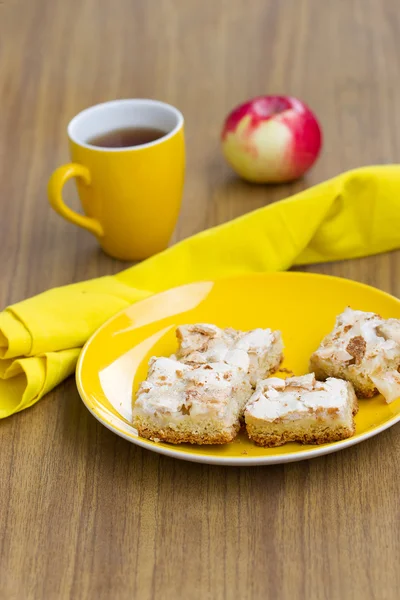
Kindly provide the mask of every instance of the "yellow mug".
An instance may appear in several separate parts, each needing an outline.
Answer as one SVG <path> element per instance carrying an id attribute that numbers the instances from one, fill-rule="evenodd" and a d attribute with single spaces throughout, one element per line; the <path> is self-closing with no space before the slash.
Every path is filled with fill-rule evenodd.
<path id="1" fill-rule="evenodd" d="M 104 251 L 113 257 L 124 260 L 142 260 L 166 248 L 176 225 L 182 198 L 185 165 L 184 122 L 182 114 L 175 107 L 159 101 L 144 99 L 126 99 L 103 103 L 84 110 L 72 119 L 68 126 L 68 134 L 72 163 L 61 166 L 52 175 L 49 181 L 48 192 L 50 204 L 61 216 L 95 235 Z M 136 128 L 160 129 L 166 134 L 152 142 L 121 148 L 97 146 L 90 142 L 112 131 Z M 62 188 L 70 178 L 76 178 L 78 192 L 86 217 L 74 211 L 63 202 Z"/>

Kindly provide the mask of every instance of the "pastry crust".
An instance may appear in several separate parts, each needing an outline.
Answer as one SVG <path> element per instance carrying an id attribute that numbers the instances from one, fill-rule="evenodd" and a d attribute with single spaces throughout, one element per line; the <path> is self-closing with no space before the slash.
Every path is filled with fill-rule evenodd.
<path id="1" fill-rule="evenodd" d="M 177 431 L 169 427 L 161 429 L 153 426 L 147 421 L 139 418 L 136 422 L 136 426 L 140 436 L 158 442 L 166 442 L 176 444 L 187 443 L 201 445 L 225 444 L 234 440 L 241 426 L 236 423 L 230 428 L 217 428 L 214 423 L 210 423 L 209 427 L 203 426 L 201 431 L 197 432 L 192 430 L 182 431 Z"/>
<path id="2" fill-rule="evenodd" d="M 257 445 L 265 447 L 275 447 L 283 445 L 290 442 L 295 442 L 303 444 L 318 445 L 338 441 L 349 438 L 355 434 L 354 424 L 352 427 L 339 427 L 327 430 L 323 428 L 316 428 L 312 431 L 298 430 L 288 431 L 272 430 L 267 433 L 254 429 L 251 438 Z"/>

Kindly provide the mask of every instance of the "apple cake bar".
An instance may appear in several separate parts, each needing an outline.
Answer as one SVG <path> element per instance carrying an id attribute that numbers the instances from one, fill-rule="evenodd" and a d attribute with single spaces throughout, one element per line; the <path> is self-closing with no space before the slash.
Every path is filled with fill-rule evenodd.
<path id="1" fill-rule="evenodd" d="M 157 441 L 163 441 L 172 443 L 213 444 L 223 444 L 233 440 L 240 428 L 240 419 L 243 414 L 244 407 L 250 396 L 252 391 L 246 372 L 240 366 L 230 365 L 222 361 L 203 364 L 186 364 L 171 358 L 151 358 L 148 378 L 140 386 L 133 409 L 133 424 L 140 436 Z"/>
<path id="2" fill-rule="evenodd" d="M 285 380 L 275 377 L 260 381 L 245 410 L 245 419 L 248 436 L 258 445 L 270 447 L 279 446 L 289 442 L 297 442 L 309 444 L 320 444 L 345 439 L 355 434 L 354 416 L 358 409 L 357 397 L 351 384 L 340 379 L 329 378 L 324 382 L 317 381 L 313 373 L 302 376 L 289 378 Z"/>
<path id="3" fill-rule="evenodd" d="M 218 362 L 222 362 L 233 366 L 237 365 L 242 366 L 246 363 L 251 384 L 255 386 L 258 380 L 266 377 L 278 370 L 283 358 L 283 346 L 281 332 L 258 328 L 250 331 L 239 331 L 231 328 L 223 329 L 211 324 L 192 324 L 178 327 L 176 334 L 178 339 L 179 347 L 176 353 L 176 359 L 188 364 L 204 364 Z"/>
<path id="4" fill-rule="evenodd" d="M 310 362 L 310 370 L 315 372 L 317 379 L 323 380 L 327 377 L 336 377 L 350 381 L 354 386 L 357 396 L 366 398 L 371 397 L 380 391 L 388 403 L 400 397 L 400 320 L 391 318 L 386 320 L 374 313 L 355 310 L 348 308 L 337 317 L 333 331 L 323 339 L 318 349 L 312 354 Z"/>

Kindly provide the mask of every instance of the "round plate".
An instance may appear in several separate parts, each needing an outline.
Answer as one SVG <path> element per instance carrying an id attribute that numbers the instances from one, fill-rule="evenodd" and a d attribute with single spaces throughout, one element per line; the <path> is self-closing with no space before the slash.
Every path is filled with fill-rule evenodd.
<path id="1" fill-rule="evenodd" d="M 400 420 L 400 398 L 388 406 L 381 396 L 360 402 L 360 409 L 356 419 L 356 434 L 347 440 L 315 446 L 292 443 L 276 448 L 260 448 L 250 441 L 243 430 L 232 443 L 219 446 L 172 445 L 165 443 L 157 443 L 141 438 L 131 424 L 132 410 L 132 397 L 141 381 L 146 378 L 148 361 L 151 356 L 168 356 L 176 350 L 175 329 L 179 324 L 203 322 L 245 330 L 261 327 L 281 330 L 285 346 L 285 360 L 282 366 L 298 375 L 306 373 L 310 355 L 317 347 L 323 336 L 332 329 L 336 316 L 348 306 L 357 309 L 376 312 L 385 317 L 400 318 L 400 301 L 377 289 L 345 279 L 307 273 L 285 272 L 244 276 L 210 282 L 193 283 L 152 296 L 124 310 L 105 323 L 87 342 L 80 356 L 76 374 L 79 393 L 90 412 L 108 428 L 124 438 L 147 449 L 177 458 L 198 462 L 242 466 L 271 464 L 302 460 L 330 453 L 355 444 L 377 434 Z"/>

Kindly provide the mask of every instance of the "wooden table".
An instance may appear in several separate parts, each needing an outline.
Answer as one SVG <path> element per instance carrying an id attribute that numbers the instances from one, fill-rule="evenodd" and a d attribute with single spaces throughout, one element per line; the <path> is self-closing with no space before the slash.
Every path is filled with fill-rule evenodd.
<path id="1" fill-rule="evenodd" d="M 179 239 L 289 195 L 347 169 L 367 164 L 396 162 L 400 153 L 400 66 L 398 48 L 400 17 L 397 0 L 280 0 L 68 0 L 1 1 L 0 6 L 0 240 L 0 301 L 2 307 L 54 286 L 116 272 L 127 266 L 101 254 L 93 237 L 59 218 L 47 205 L 46 182 L 51 170 L 67 160 L 66 125 L 72 116 L 86 106 L 115 97 L 155 97 L 179 106 L 186 118 L 188 162 L 184 203 L 175 239 Z M 399 495 L 400 426 L 338 454 L 285 466 L 250 468 L 222 468 L 186 463 L 153 454 L 122 440 L 99 424 L 82 405 L 72 378 L 32 408 L 0 422 L 0 597 L 5 600 L 54 599 L 257 599 L 261 598 L 322 600 L 365 599 L 390 600 L 400 598 Z M 223 117 L 236 103 L 262 93 L 289 93 L 304 99 L 319 115 L 325 135 L 324 155 L 306 178 L 292 185 L 253 187 L 237 180 L 222 159 L 218 138 Z M 400 252 L 316 267 L 309 270 L 349 277 L 400 295 Z M 71 185 L 68 199 L 75 208 L 78 204 Z"/>

